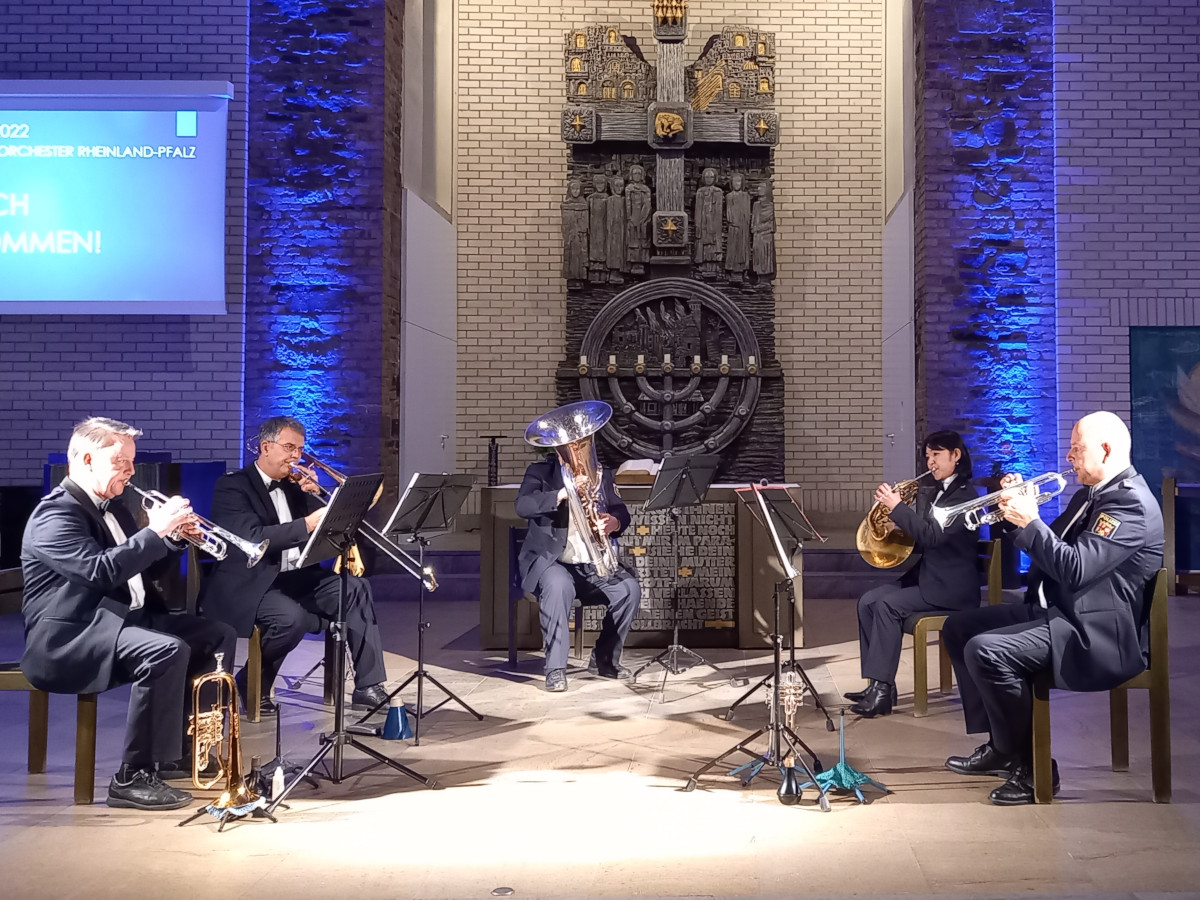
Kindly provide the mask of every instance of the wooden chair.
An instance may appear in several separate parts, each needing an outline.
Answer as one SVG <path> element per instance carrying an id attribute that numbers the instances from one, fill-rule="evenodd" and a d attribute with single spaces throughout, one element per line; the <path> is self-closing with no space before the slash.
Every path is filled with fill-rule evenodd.
<path id="1" fill-rule="evenodd" d="M 535 607 L 539 604 L 536 594 L 529 592 L 521 593 L 518 579 L 517 554 L 527 532 L 526 528 L 509 527 L 509 580 L 508 627 L 508 660 L 510 668 L 515 668 L 517 663 L 516 632 L 518 621 L 517 603 L 520 599 Z M 573 605 L 573 645 L 576 658 L 583 660 L 584 624 L 583 604 L 577 598 Z"/>
<path id="2" fill-rule="evenodd" d="M 914 717 L 925 717 L 928 713 L 928 672 L 927 649 L 929 633 L 938 633 L 939 640 L 940 691 L 947 694 L 953 687 L 953 672 L 948 653 L 940 637 L 940 632 L 947 618 L 947 614 L 915 613 L 906 618 L 903 627 L 904 632 L 913 635 L 914 671 Z M 979 556 L 985 577 L 987 599 L 988 605 L 998 605 L 1002 599 L 1001 540 L 979 541 Z"/>
<path id="3" fill-rule="evenodd" d="M 1158 571 L 1147 587 L 1150 664 L 1143 672 L 1109 692 L 1112 771 L 1129 771 L 1128 689 L 1146 689 L 1149 693 L 1150 719 L 1151 767 L 1154 800 L 1158 803 L 1170 803 L 1172 790 L 1169 679 L 1168 624 L 1168 571 L 1164 568 Z M 1036 803 L 1049 803 L 1053 800 L 1049 693 L 1051 682 L 1048 676 L 1035 678 L 1033 716 L 1033 772 Z"/>
<path id="4" fill-rule="evenodd" d="M 49 694 L 33 687 L 22 673 L 17 662 L 0 662 L 0 690 L 20 690 L 29 692 L 30 711 L 27 756 L 27 771 L 32 774 L 44 773 L 46 765 L 48 724 Z M 97 694 L 81 694 L 77 695 L 75 772 L 74 779 L 74 803 L 87 806 L 94 800 L 97 717 Z M 20 612 L 23 587 L 23 574 L 20 568 L 0 570 L 0 615 Z"/>
<path id="5" fill-rule="evenodd" d="M 1177 566 L 1176 529 L 1178 508 L 1177 498 L 1200 498 L 1200 484 L 1188 483 L 1180 483 L 1173 477 L 1164 477 L 1162 484 L 1162 505 L 1164 525 L 1164 567 L 1167 572 L 1168 594 L 1185 595 L 1191 589 L 1200 589 L 1200 571 L 1190 570 L 1179 570 Z"/>

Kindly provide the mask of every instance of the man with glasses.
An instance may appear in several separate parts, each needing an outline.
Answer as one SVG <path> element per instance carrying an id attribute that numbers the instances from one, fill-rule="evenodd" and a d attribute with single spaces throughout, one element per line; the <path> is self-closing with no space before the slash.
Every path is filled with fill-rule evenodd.
<path id="1" fill-rule="evenodd" d="M 259 564 L 248 569 L 244 555 L 233 546 L 204 583 L 199 604 L 205 615 L 234 626 L 239 636 L 248 637 L 256 625 L 260 629 L 264 688 L 259 711 L 273 714 L 270 688 L 286 655 L 300 643 L 306 633 L 320 631 L 323 621 L 336 617 L 340 576 L 317 565 L 297 566 L 303 547 L 324 516 L 326 508 L 314 495 L 319 493 L 315 473 L 298 466 L 306 442 L 304 425 L 293 417 L 276 416 L 263 423 L 257 436 L 259 458 L 244 468 L 221 477 L 215 486 L 211 517 L 218 524 L 253 543 L 269 540 L 268 552 Z M 345 611 L 347 641 L 356 674 L 351 706 L 368 710 L 387 701 L 382 645 L 369 582 L 349 575 Z M 244 669 L 236 676 L 239 692 L 246 699 L 246 674 Z M 309 476 L 299 484 L 290 477 L 297 468 Z"/>

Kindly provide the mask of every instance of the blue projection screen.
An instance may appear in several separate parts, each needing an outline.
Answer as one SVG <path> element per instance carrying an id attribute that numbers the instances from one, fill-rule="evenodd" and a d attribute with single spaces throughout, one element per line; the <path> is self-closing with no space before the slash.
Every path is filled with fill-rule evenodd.
<path id="1" fill-rule="evenodd" d="M 226 127 L 232 85 L 222 82 L 123 81 L 0 81 L 0 313 L 64 313 L 221 314 L 225 313 Z"/>

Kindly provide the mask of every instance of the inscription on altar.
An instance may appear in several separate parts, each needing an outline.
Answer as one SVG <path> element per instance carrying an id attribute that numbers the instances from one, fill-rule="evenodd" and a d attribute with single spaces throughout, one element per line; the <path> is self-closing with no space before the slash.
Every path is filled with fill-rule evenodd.
<path id="1" fill-rule="evenodd" d="M 701 505 L 680 510 L 676 526 L 667 511 L 659 510 L 647 512 L 632 509 L 633 521 L 619 541 L 622 560 L 633 567 L 642 589 L 641 609 L 633 625 L 634 631 L 670 631 L 674 625 L 671 603 L 676 567 L 691 574 L 678 578 L 678 622 L 681 630 L 732 629 L 735 625 L 736 577 L 736 549 L 735 508 L 731 503 Z M 604 608 L 589 608 L 588 628 L 598 628 Z"/>

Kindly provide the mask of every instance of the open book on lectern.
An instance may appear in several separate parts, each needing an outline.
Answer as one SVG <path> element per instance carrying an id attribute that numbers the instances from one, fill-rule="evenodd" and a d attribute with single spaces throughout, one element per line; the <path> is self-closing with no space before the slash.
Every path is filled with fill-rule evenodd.
<path id="1" fill-rule="evenodd" d="M 792 494 L 793 487 L 785 485 L 756 484 L 734 489 L 735 493 L 746 505 L 756 520 L 765 527 L 771 537 L 776 556 L 788 578 L 796 578 L 800 571 L 794 561 L 805 540 L 814 539 L 824 542 L 826 538 L 819 533 L 808 520 L 799 502 Z"/>

